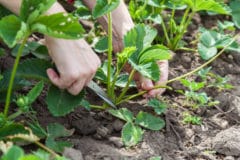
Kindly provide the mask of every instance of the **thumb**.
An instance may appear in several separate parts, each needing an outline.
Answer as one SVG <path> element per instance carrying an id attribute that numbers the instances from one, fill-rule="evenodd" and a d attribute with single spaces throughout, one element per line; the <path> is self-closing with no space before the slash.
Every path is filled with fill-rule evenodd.
<path id="1" fill-rule="evenodd" d="M 55 85 L 63 89 L 61 86 L 60 79 L 59 75 L 57 73 L 54 69 L 50 68 L 48 69 L 47 70 L 47 74 L 51 82 Z"/>
<path id="2" fill-rule="evenodd" d="M 140 79 L 141 83 L 141 88 L 144 90 L 148 91 L 152 89 L 153 89 L 154 86 L 152 80 L 149 79 L 144 77 L 141 77 L 141 81 Z"/>

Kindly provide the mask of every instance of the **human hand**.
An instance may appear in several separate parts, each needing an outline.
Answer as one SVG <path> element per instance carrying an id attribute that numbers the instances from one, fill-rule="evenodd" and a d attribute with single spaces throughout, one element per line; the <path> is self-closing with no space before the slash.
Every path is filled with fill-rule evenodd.
<path id="1" fill-rule="evenodd" d="M 157 62 L 159 67 L 160 73 L 159 81 L 158 82 L 154 82 L 151 80 L 147 78 L 146 78 L 138 73 L 136 74 L 134 78 L 136 82 L 137 86 L 139 90 L 144 90 L 148 92 L 142 96 L 149 98 L 156 97 L 162 94 L 166 89 L 164 88 L 152 89 L 157 85 L 162 85 L 164 86 L 168 79 L 168 61 L 166 60 L 162 60 L 164 61 L 159 61 Z"/>
<path id="2" fill-rule="evenodd" d="M 46 44 L 49 50 L 50 55 L 56 66 L 57 67 L 58 73 L 52 68 L 47 69 L 48 76 L 52 83 L 62 89 L 67 89 L 69 93 L 73 95 L 77 95 L 83 88 L 85 86 L 89 83 L 94 76 L 97 69 L 100 65 L 100 60 L 96 54 L 92 50 L 90 46 L 83 40 L 73 40 L 59 39 L 48 37 L 46 37 Z"/>

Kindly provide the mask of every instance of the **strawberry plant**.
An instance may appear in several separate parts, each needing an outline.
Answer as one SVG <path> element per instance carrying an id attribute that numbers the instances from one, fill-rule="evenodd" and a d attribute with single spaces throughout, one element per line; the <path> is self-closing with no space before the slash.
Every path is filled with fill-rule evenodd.
<path id="1" fill-rule="evenodd" d="M 46 35 L 53 36 L 58 38 L 75 39 L 81 38 L 84 31 L 82 27 L 78 22 L 77 18 L 76 18 L 70 14 L 63 13 L 59 13 L 51 15 L 43 15 L 56 1 L 54 0 L 42 0 L 34 1 L 23 0 L 22 3 L 19 17 L 11 14 L 1 18 L 0 23 L 0 38 L 11 48 L 20 43 L 13 52 L 16 57 L 13 69 L 5 71 L 1 76 L 0 87 L 1 96 L 6 94 L 4 112 L 0 114 L 0 129 L 1 131 L 0 140 L 9 140 L 19 138 L 36 144 L 48 151 L 55 156 L 55 158 L 60 159 L 58 155 L 54 152 L 40 143 L 38 138 L 33 135 L 31 130 L 27 129 L 20 123 L 14 121 L 15 118 L 22 114 L 27 114 L 31 113 L 31 106 L 32 104 L 40 94 L 44 86 L 44 82 L 50 84 L 50 83 L 45 72 L 46 68 L 52 66 L 51 63 L 45 60 L 37 59 L 28 59 L 19 64 L 25 45 L 28 44 L 25 49 L 35 51 L 40 46 L 35 43 L 31 43 L 27 42 L 32 33 L 38 32 Z M 70 112 L 76 105 L 80 103 L 83 94 L 82 93 L 75 97 L 68 94 L 64 91 L 51 87 L 49 91 L 48 97 L 52 97 L 52 94 L 57 95 L 53 98 L 48 100 L 48 105 L 51 112 L 55 115 L 63 115 Z M 59 151 L 58 147 L 62 146 L 63 147 L 68 145 L 64 142 L 64 143 L 55 142 L 55 138 L 61 136 L 58 131 L 64 128 L 54 124 L 49 131 L 46 143 L 49 147 Z M 13 96 L 13 89 L 18 89 L 24 86 L 30 86 L 31 84 L 28 79 L 42 80 L 26 95 L 21 95 Z M 14 147 L 8 151 L 10 152 L 3 155 L 2 159 L 11 159 L 12 153 L 20 156 L 15 159 L 23 159 L 28 157 L 32 157 L 28 159 L 36 159 L 36 156 L 32 155 L 27 155 L 25 158 L 21 149 Z M 9 115 L 9 108 L 12 101 L 16 103 L 18 107 L 18 111 Z M 59 104 L 60 107 L 68 102 L 68 107 L 65 106 L 61 108 L 55 108 L 55 104 Z M 60 98 L 63 103 L 58 103 Z M 59 98 L 57 103 L 55 98 Z M 64 134 L 65 137 L 70 134 Z M 29 138 L 34 137 L 36 138 Z"/>
<path id="2" fill-rule="evenodd" d="M 140 7 L 138 7 L 138 2 L 133 0 L 132 0 L 130 4 L 130 12 L 132 9 L 132 16 L 136 15 L 136 18 L 142 17 L 142 19 L 148 20 L 152 21 L 157 24 L 160 24 L 162 28 L 164 36 L 160 41 L 173 51 L 184 47 L 184 43 L 183 43 L 182 39 L 192 21 L 193 16 L 198 12 L 203 11 L 207 11 L 216 13 L 221 14 L 230 14 L 230 10 L 227 6 L 222 3 L 218 2 L 214 0 L 185 0 L 181 1 L 177 0 L 163 1 L 165 0 L 159 1 L 140 1 Z M 176 12 L 180 10 L 184 12 L 181 17 L 177 17 Z M 170 15 L 162 12 L 166 10 L 171 10 Z"/>

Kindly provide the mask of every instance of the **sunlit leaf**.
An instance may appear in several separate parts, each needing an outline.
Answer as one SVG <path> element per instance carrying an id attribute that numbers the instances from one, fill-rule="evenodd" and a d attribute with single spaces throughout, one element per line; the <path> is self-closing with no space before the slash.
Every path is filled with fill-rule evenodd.
<path id="1" fill-rule="evenodd" d="M 14 15 L 10 15 L 5 17 L 0 20 L 0 38 L 2 38 L 5 43 L 11 48 L 20 40 L 24 37 L 27 31 L 27 27 L 25 23 L 22 22 L 19 18 Z"/>
<path id="2" fill-rule="evenodd" d="M 141 111 L 140 111 L 136 117 L 135 123 L 143 127 L 148 129 L 157 131 L 158 130 L 162 129 L 165 125 L 165 123 L 161 118 L 157 117 L 154 116 L 149 113 L 148 113 Z"/>
<path id="3" fill-rule="evenodd" d="M 32 26 L 31 30 L 34 32 L 38 32 L 51 36 L 58 38 L 71 39 L 77 39 L 82 38 L 84 31 L 83 27 L 79 23 L 77 18 L 70 14 L 64 13 L 55 13 L 57 14 L 45 15 L 47 16 L 42 16 L 35 20 Z"/>
<path id="4" fill-rule="evenodd" d="M 124 126 L 122 130 L 122 137 L 121 135 L 124 145 L 129 146 L 133 146 L 140 142 L 142 139 L 143 134 L 144 132 L 140 127 L 136 126 L 131 122 L 127 122 Z"/>
<path id="5" fill-rule="evenodd" d="M 119 5 L 120 1 L 121 0 L 111 0 L 109 4 L 109 0 L 97 0 L 96 3 L 96 4 L 93 10 L 93 17 L 96 18 L 100 17 L 114 10 Z"/>
<path id="6" fill-rule="evenodd" d="M 39 16 L 48 10 L 56 1 L 57 0 L 27 0 L 23 0 L 21 5 L 20 14 L 21 19 L 25 22 L 29 21 L 28 22 L 30 23 Z"/>
<path id="7" fill-rule="evenodd" d="M 112 110 L 108 110 L 109 113 L 116 117 L 128 122 L 132 122 L 134 117 L 133 118 L 133 113 L 126 108 L 122 108 L 117 110 L 110 109 Z"/>

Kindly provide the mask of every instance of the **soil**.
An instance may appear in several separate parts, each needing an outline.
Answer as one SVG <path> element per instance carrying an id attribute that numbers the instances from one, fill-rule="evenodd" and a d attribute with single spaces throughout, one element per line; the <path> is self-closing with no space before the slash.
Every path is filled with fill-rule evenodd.
<path id="1" fill-rule="evenodd" d="M 105 112 L 91 111 L 87 111 L 82 108 L 78 108 L 72 113 L 65 117 L 57 118 L 52 117 L 48 112 L 44 103 L 44 96 L 40 97 L 33 106 L 37 112 L 39 122 L 44 126 L 52 122 L 57 122 L 63 124 L 66 128 L 75 130 L 74 134 L 66 139 L 74 144 L 73 148 L 65 151 L 65 155 L 75 160 L 147 160 L 153 157 L 161 156 L 163 160 L 240 160 L 240 67 L 240 54 L 234 53 L 229 53 L 222 56 L 212 63 L 212 71 L 222 76 L 227 76 L 230 80 L 231 84 L 236 87 L 232 90 L 221 92 L 214 90 L 205 89 L 206 92 L 215 99 L 220 101 L 220 104 L 215 107 L 205 107 L 194 110 L 186 107 L 183 96 L 173 91 L 166 91 L 162 96 L 165 101 L 168 102 L 168 108 L 166 112 L 162 117 L 166 123 L 165 128 L 160 131 L 150 131 L 146 130 L 143 139 L 137 146 L 129 148 L 125 148 L 120 140 L 121 129 L 124 124 L 122 121 L 111 116 Z M 183 53 L 176 53 L 174 57 L 170 62 L 170 79 L 192 70 L 203 63 L 203 62 L 196 53 L 181 52 Z M 196 33 L 197 26 L 202 25 L 213 26 L 207 21 L 210 19 L 212 24 L 216 24 L 216 17 L 201 17 L 198 15 L 195 19 L 194 23 L 190 26 L 191 32 L 186 34 L 185 40 L 190 41 L 195 38 L 193 33 Z M 202 125 L 184 125 L 182 122 L 182 112 L 189 110 L 197 115 L 202 117 Z M 120 106 L 128 108 L 135 113 L 141 110 L 148 110 L 144 105 L 143 99 L 131 101 Z M 175 90 L 183 88 L 178 82 L 170 84 Z M 92 102 L 97 102 L 100 100 L 90 94 L 89 97 Z M 204 19 L 204 23 L 200 22 Z"/>

